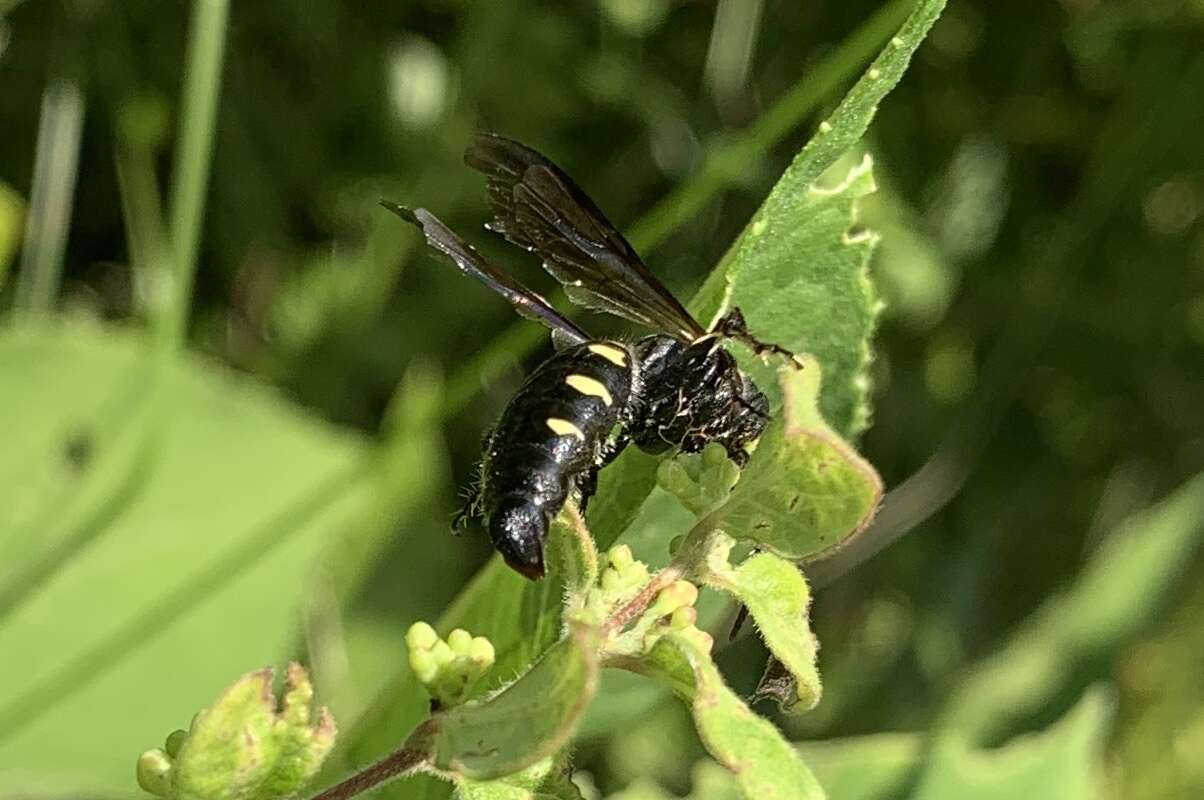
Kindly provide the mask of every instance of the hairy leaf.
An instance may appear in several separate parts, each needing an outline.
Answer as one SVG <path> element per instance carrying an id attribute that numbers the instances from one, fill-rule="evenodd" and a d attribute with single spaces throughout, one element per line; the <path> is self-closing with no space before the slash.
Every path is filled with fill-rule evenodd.
<path id="1" fill-rule="evenodd" d="M 517 773 L 496 780 L 480 781 L 460 778 L 456 780 L 454 797 L 458 800 L 581 800 L 581 794 L 569 778 L 563 759 L 547 758 Z"/>
<path id="2" fill-rule="evenodd" d="M 808 800 L 825 797 L 823 790 L 796 752 L 771 722 L 755 714 L 727 686 L 708 653 L 701 650 L 693 640 L 679 634 L 669 634 L 661 638 L 637 668 L 664 681 L 691 706 L 698 732 L 709 752 L 735 775 L 745 796 L 770 800 Z"/>
<path id="3" fill-rule="evenodd" d="M 569 633 L 516 682 L 485 700 L 456 707 L 438 714 L 432 719 L 431 760 L 435 767 L 474 779 L 489 779 L 517 772 L 557 752 L 566 743 L 596 691 L 598 676 L 597 650 L 600 644 L 596 632 L 583 626 L 573 626 Z"/>
<path id="4" fill-rule="evenodd" d="M 713 513 L 718 525 L 732 536 L 749 539 L 783 556 L 797 560 L 809 560 L 838 547 L 867 524 L 881 499 L 882 483 L 873 467 L 827 426 L 815 407 L 820 385 L 820 371 L 815 359 L 807 358 L 803 370 L 784 368 L 780 373 L 784 398 L 782 411 L 766 431 L 728 502 Z"/>
<path id="5" fill-rule="evenodd" d="M 748 610 L 769 650 L 788 671 L 787 679 L 771 680 L 774 676 L 768 673 L 758 689 L 758 695 L 773 696 L 785 712 L 798 713 L 809 710 L 820 701 L 821 683 L 816 661 L 818 645 L 809 625 L 808 612 L 810 597 L 808 586 L 802 574 L 795 565 L 771 553 L 755 554 L 733 569 L 727 561 L 726 547 L 708 559 L 706 584 L 730 593 L 742 602 Z"/>
<path id="6" fill-rule="evenodd" d="M 841 435 L 852 438 L 867 426 L 869 416 L 868 345 L 878 307 L 866 272 L 875 237 L 863 231 L 854 231 L 856 199 L 874 188 L 868 158 L 839 176 L 834 186 L 821 186 L 821 177 L 852 149 L 866 131 L 880 103 L 901 78 L 911 58 L 944 7 L 946 0 L 920 0 L 903 26 L 797 156 L 693 302 L 690 309 L 705 323 L 733 306 L 743 309 L 751 331 L 761 338 L 818 357 L 828 377 L 820 404 L 824 416 Z M 747 364 L 764 387 L 774 387 L 764 367 Z"/>
<path id="7" fill-rule="evenodd" d="M 325 710 L 319 711 L 317 723 L 311 723 L 309 706 L 313 693 L 305 671 L 295 664 L 289 668 L 288 686 L 279 712 L 271 689 L 272 672 L 269 668 L 243 677 L 224 693 L 216 704 L 196 715 L 176 759 L 170 797 L 202 800 L 274 800 L 294 794 L 308 784 L 334 743 L 335 723 Z"/>

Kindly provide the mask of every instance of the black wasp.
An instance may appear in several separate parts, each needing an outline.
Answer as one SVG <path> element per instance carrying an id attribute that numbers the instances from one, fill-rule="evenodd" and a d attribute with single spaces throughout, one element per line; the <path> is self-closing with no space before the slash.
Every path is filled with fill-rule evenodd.
<path id="1" fill-rule="evenodd" d="M 550 327 L 558 351 L 529 376 L 486 439 L 478 481 L 461 517 L 481 517 L 496 548 L 516 571 L 533 580 L 544 576 L 544 542 L 551 521 L 574 492 L 583 505 L 595 491 L 597 472 L 630 442 L 653 455 L 674 448 L 693 453 L 717 441 L 739 465 L 747 460 L 746 446 L 760 435 L 768 422 L 768 401 L 722 346 L 723 339 L 740 339 L 759 353 L 788 351 L 753 339 L 739 310 L 733 307 L 710 331 L 703 328 L 651 273 L 631 246 L 576 184 L 549 160 L 522 144 L 493 134 L 478 134 L 465 153 L 465 163 L 487 176 L 488 199 L 495 218 L 485 227 L 541 257 L 546 270 L 564 285 L 569 299 L 588 307 L 608 312 L 660 331 L 633 342 L 594 339 L 539 296 L 496 267 L 425 209 L 409 209 L 383 200 L 382 205 L 420 228 L 430 246 L 448 256 L 463 273 L 475 277 L 509 301 L 520 314 Z"/>

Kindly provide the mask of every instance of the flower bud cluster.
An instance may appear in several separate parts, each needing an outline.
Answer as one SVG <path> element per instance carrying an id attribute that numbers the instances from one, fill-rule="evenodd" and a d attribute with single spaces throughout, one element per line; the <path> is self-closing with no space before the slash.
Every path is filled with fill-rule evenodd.
<path id="1" fill-rule="evenodd" d="M 142 753 L 137 762 L 136 771 L 137 782 L 143 790 L 160 797 L 167 797 L 171 794 L 173 774 L 176 760 L 188 735 L 185 730 L 176 730 L 167 736 L 163 748 L 153 748 Z"/>
<path id="2" fill-rule="evenodd" d="M 648 652 L 665 633 L 675 632 L 690 639 L 703 651 L 710 652 L 713 646 L 713 637 L 696 627 L 697 611 L 695 607 L 698 597 L 698 589 L 693 583 L 683 580 L 678 580 L 659 592 L 656 598 L 635 627 L 642 632 L 642 651 Z"/>
<path id="3" fill-rule="evenodd" d="M 495 651 L 490 641 L 482 636 L 474 637 L 464 629 L 454 629 L 444 641 L 429 624 L 419 621 L 410 626 L 405 638 L 411 667 L 415 675 L 433 697 L 445 706 L 458 705 L 464 701 L 469 687 L 494 665 Z"/>
<path id="4" fill-rule="evenodd" d="M 662 462 L 658 469 L 657 480 L 659 486 L 677 498 L 681 504 L 697 517 L 705 516 L 726 501 L 739 477 L 739 468 L 729 459 L 723 446 L 712 441 L 698 454 L 681 454 L 674 458 Z"/>

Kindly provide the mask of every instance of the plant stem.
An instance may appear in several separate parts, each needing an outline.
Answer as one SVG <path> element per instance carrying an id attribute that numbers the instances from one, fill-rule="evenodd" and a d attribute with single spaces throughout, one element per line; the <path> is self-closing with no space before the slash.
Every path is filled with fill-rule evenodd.
<path id="1" fill-rule="evenodd" d="M 314 796 L 309 800 L 347 800 L 371 790 L 393 779 L 413 773 L 424 764 L 428 756 L 425 747 L 415 746 L 414 739 L 420 734 L 424 734 L 426 729 L 425 724 L 415 731 L 402 747 L 375 763 Z"/>
<path id="2" fill-rule="evenodd" d="M 645 586 L 631 600 L 616 611 L 606 620 L 605 627 L 611 632 L 620 631 L 633 620 L 639 617 L 655 600 L 659 592 L 678 580 L 697 578 L 717 535 L 721 533 L 718 527 L 716 514 L 712 513 L 699 520 L 687 535 L 669 564 L 655 574 Z"/>
<path id="3" fill-rule="evenodd" d="M 83 96 L 77 83 L 68 79 L 56 79 L 44 90 L 37 139 L 30 211 L 25 228 L 22 258 L 18 272 L 14 303 L 18 311 L 32 315 L 50 313 L 60 290 L 64 254 L 70 223 L 71 209 L 76 179 L 84 111 Z"/>
<path id="4" fill-rule="evenodd" d="M 180 128 L 175 154 L 171 202 L 170 229 L 175 282 L 169 293 L 167 333 L 177 345 L 183 340 L 196 269 L 196 262 L 209 174 L 228 13 L 228 0 L 196 0 L 193 12 L 185 77 Z"/>
<path id="5" fill-rule="evenodd" d="M 612 633 L 620 631 L 632 621 L 641 616 L 654 601 L 661 591 L 686 575 L 684 569 L 675 563 L 671 563 L 656 573 L 642 589 L 627 603 L 614 612 L 605 622 L 605 629 Z"/>

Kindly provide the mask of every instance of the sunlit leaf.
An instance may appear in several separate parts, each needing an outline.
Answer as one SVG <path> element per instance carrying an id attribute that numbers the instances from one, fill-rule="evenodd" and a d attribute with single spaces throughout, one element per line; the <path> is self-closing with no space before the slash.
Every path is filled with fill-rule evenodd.
<path id="1" fill-rule="evenodd" d="M 458 800 L 581 800 L 581 794 L 570 779 L 562 759 L 548 758 L 512 775 L 489 781 L 479 781 L 461 778 L 456 780 L 454 797 Z"/>
<path id="2" fill-rule="evenodd" d="M 771 722 L 755 714 L 727 686 L 709 654 L 699 649 L 695 642 L 679 634 L 663 636 L 643 660 L 640 669 L 665 682 L 690 705 L 700 737 L 709 752 L 735 775 L 745 796 L 778 800 L 811 800 L 825 797 L 823 790 L 796 752 Z"/>
<path id="3" fill-rule="evenodd" d="M 817 356 L 828 378 L 819 404 L 824 416 L 841 435 L 852 438 L 867 426 L 869 417 L 869 342 L 878 308 L 866 268 L 876 238 L 868 232 L 855 230 L 857 198 L 874 189 L 868 157 L 824 183 L 823 176 L 851 151 L 868 128 L 880 102 L 900 80 L 914 53 L 945 6 L 945 0 L 920 0 L 909 18 L 797 156 L 690 306 L 705 323 L 732 306 L 743 309 L 751 330 L 762 339 Z M 774 393 L 774 385 L 767 367 L 746 362 L 760 386 Z"/>
<path id="4" fill-rule="evenodd" d="M 288 669 L 288 684 L 279 709 L 272 688 L 272 671 L 268 669 L 246 675 L 228 689 L 215 704 L 196 715 L 174 758 L 167 800 L 274 800 L 294 795 L 308 784 L 335 742 L 335 722 L 323 708 L 311 719 L 312 690 L 305 670 L 295 664 Z"/>
<path id="5" fill-rule="evenodd" d="M 806 359 L 803 370 L 782 369 L 783 409 L 766 431 L 728 502 L 713 514 L 719 526 L 734 537 L 750 539 L 779 554 L 796 560 L 813 558 L 837 547 L 867 524 L 882 495 L 882 483 L 873 467 L 826 425 L 815 405 L 820 383 L 820 370 L 814 359 Z"/>
<path id="6" fill-rule="evenodd" d="M 809 710 L 820 701 L 821 683 L 816 661 L 818 645 L 809 625 L 808 612 L 810 593 L 802 574 L 795 565 L 771 553 L 758 553 L 734 568 L 727 563 L 726 553 L 720 552 L 708 561 L 706 584 L 727 591 L 742 602 L 755 622 L 759 633 L 774 656 L 789 672 L 775 681 L 768 673 L 758 690 L 758 694 L 774 697 L 785 712 L 796 713 Z"/>

